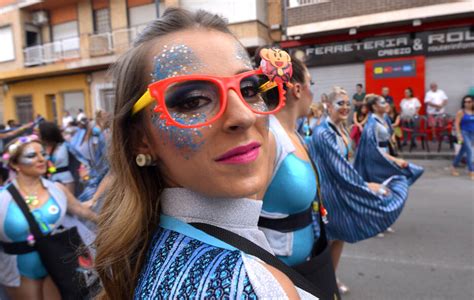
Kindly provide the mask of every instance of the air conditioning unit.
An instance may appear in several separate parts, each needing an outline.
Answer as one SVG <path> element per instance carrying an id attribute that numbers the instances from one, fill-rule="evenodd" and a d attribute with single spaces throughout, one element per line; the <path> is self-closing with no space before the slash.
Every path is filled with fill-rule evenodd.
<path id="1" fill-rule="evenodd" d="M 43 11 L 37 11 L 32 13 L 32 23 L 36 25 L 43 25 L 48 23 L 48 17 L 47 12 L 42 10 Z"/>

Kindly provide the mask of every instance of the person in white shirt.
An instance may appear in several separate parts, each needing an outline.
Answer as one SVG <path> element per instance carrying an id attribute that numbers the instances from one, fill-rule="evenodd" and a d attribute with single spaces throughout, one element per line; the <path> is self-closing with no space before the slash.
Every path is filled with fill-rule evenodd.
<path id="1" fill-rule="evenodd" d="M 400 102 L 401 114 L 401 118 L 403 122 L 403 127 L 409 128 L 413 128 L 414 126 L 413 118 L 418 115 L 421 107 L 421 104 L 418 98 L 414 97 L 412 88 L 409 87 L 405 89 L 405 98 Z M 406 132 L 404 132 L 404 140 L 403 145 L 407 145 L 408 136 Z"/>
<path id="2" fill-rule="evenodd" d="M 427 106 L 428 126 L 432 128 L 433 132 L 433 136 L 435 133 L 435 129 L 437 125 L 442 126 L 442 120 L 439 119 L 439 116 L 445 113 L 445 107 L 447 103 L 448 98 L 444 91 L 438 88 L 437 84 L 433 82 L 430 85 L 430 90 L 426 93 L 425 97 L 424 102 Z"/>
<path id="3" fill-rule="evenodd" d="M 83 110 L 84 109 L 79 108 L 79 112 L 76 119 L 77 119 L 78 123 L 79 122 L 83 119 L 87 117 L 86 116 Z"/>
<path id="4" fill-rule="evenodd" d="M 73 117 L 70 115 L 69 111 L 65 110 L 64 113 L 64 115 L 62 119 L 62 125 L 63 129 L 67 128 L 68 127 L 70 123 L 74 121 Z"/>
<path id="5" fill-rule="evenodd" d="M 418 115 L 419 111 L 421 107 L 421 104 L 418 98 L 414 97 L 412 88 L 408 88 L 406 89 L 405 90 L 405 98 L 401 101 L 400 105 L 401 111 L 401 115 L 402 119 L 411 119 L 417 115 Z"/>

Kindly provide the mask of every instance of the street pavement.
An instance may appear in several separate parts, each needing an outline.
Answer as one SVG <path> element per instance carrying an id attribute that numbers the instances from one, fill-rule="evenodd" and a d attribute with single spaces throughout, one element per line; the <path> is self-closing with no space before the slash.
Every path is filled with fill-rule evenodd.
<path id="1" fill-rule="evenodd" d="M 450 160 L 419 160 L 414 162 L 425 167 L 425 174 L 412 186 L 406 206 L 401 216 L 394 225 L 395 233 L 386 233 L 384 238 L 375 238 L 354 244 L 346 244 L 338 271 L 339 278 L 350 287 L 350 292 L 342 298 L 350 300 L 375 299 L 389 300 L 396 299 L 451 299 L 470 300 L 474 299 L 474 182 L 469 179 L 464 169 L 461 177 L 451 177 L 449 170 Z"/>

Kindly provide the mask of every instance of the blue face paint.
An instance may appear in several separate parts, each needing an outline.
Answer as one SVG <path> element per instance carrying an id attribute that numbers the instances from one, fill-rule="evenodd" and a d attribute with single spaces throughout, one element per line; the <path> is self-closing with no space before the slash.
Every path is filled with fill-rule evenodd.
<path id="1" fill-rule="evenodd" d="M 166 121 L 164 119 L 160 119 L 158 114 L 153 114 L 152 121 L 154 125 L 158 130 L 161 138 L 164 144 L 171 143 L 176 148 L 184 154 L 185 158 L 189 159 L 189 155 L 198 151 L 204 143 L 203 136 L 200 128 L 181 128 L 170 125 L 166 125 Z M 191 125 L 193 124 L 205 122 L 206 118 L 206 114 L 197 114 L 191 119 L 187 118 L 186 121 L 180 119 L 180 117 L 176 115 L 171 116 L 178 122 Z"/>
<path id="2" fill-rule="evenodd" d="M 152 82 L 182 75 L 195 73 L 205 65 L 197 58 L 197 57 L 191 48 L 185 45 L 164 45 L 162 51 L 154 57 L 154 67 L 152 75 Z"/>
<path id="3" fill-rule="evenodd" d="M 190 47 L 180 44 L 178 45 L 164 45 L 162 51 L 155 56 L 153 73 L 151 74 L 153 82 L 173 77 L 195 73 L 201 69 L 204 65 L 198 58 Z M 164 144 L 170 143 L 184 154 L 185 158 L 189 160 L 189 153 L 197 152 L 204 143 L 203 139 L 203 135 L 199 128 L 181 128 L 171 125 L 167 125 L 165 120 L 159 118 L 160 114 L 152 113 L 152 121 L 154 125 L 158 130 L 161 138 Z M 179 123 L 190 125 L 204 122 L 208 119 L 205 114 L 196 114 L 191 116 L 187 115 L 185 118 L 177 113 L 172 113 L 172 118 Z"/>

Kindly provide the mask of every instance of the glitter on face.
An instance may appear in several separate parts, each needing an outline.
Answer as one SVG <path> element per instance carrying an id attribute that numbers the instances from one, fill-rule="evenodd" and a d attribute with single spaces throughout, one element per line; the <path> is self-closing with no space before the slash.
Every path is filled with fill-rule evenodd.
<path id="1" fill-rule="evenodd" d="M 33 145 L 30 145 L 26 146 L 19 158 L 19 163 L 26 165 L 32 165 L 38 157 L 38 155 L 36 151 L 35 152 L 35 148 Z M 42 148 L 41 153 L 44 158 L 46 155 L 46 154 Z"/>
<path id="2" fill-rule="evenodd" d="M 343 106 L 350 107 L 350 102 L 348 101 L 340 100 L 336 100 L 333 102 L 333 106 L 335 110 L 339 110 L 343 108 L 345 107 Z"/>
<path id="3" fill-rule="evenodd" d="M 204 143 L 203 136 L 200 128 L 181 128 L 170 125 L 166 125 L 166 120 L 159 118 L 159 114 L 153 114 L 152 121 L 154 125 L 159 131 L 160 137 L 165 145 L 169 142 L 175 147 L 183 153 L 186 159 L 189 159 L 189 154 L 198 151 Z M 190 125 L 205 122 L 207 119 L 207 115 L 198 113 L 193 116 L 190 120 L 189 116 L 186 116 L 186 121 L 180 119 L 178 114 L 173 113 L 172 118 L 178 121 L 176 122 Z"/>
<path id="4" fill-rule="evenodd" d="M 255 103 L 249 103 L 250 106 L 256 111 L 265 112 L 269 111 L 267 104 L 261 99 L 262 100 Z"/>
<path id="5" fill-rule="evenodd" d="M 204 66 L 204 65 L 197 57 L 190 47 L 180 44 L 182 45 L 164 45 L 163 50 L 154 57 L 154 67 L 152 75 L 152 82 L 162 80 L 167 78 L 179 76 L 194 73 Z"/>
<path id="6" fill-rule="evenodd" d="M 237 43 L 236 42 L 235 52 L 235 56 L 237 60 L 241 61 L 244 65 L 246 67 L 250 69 L 254 69 L 253 68 L 251 61 L 247 52 L 243 46 L 241 44 Z"/>

